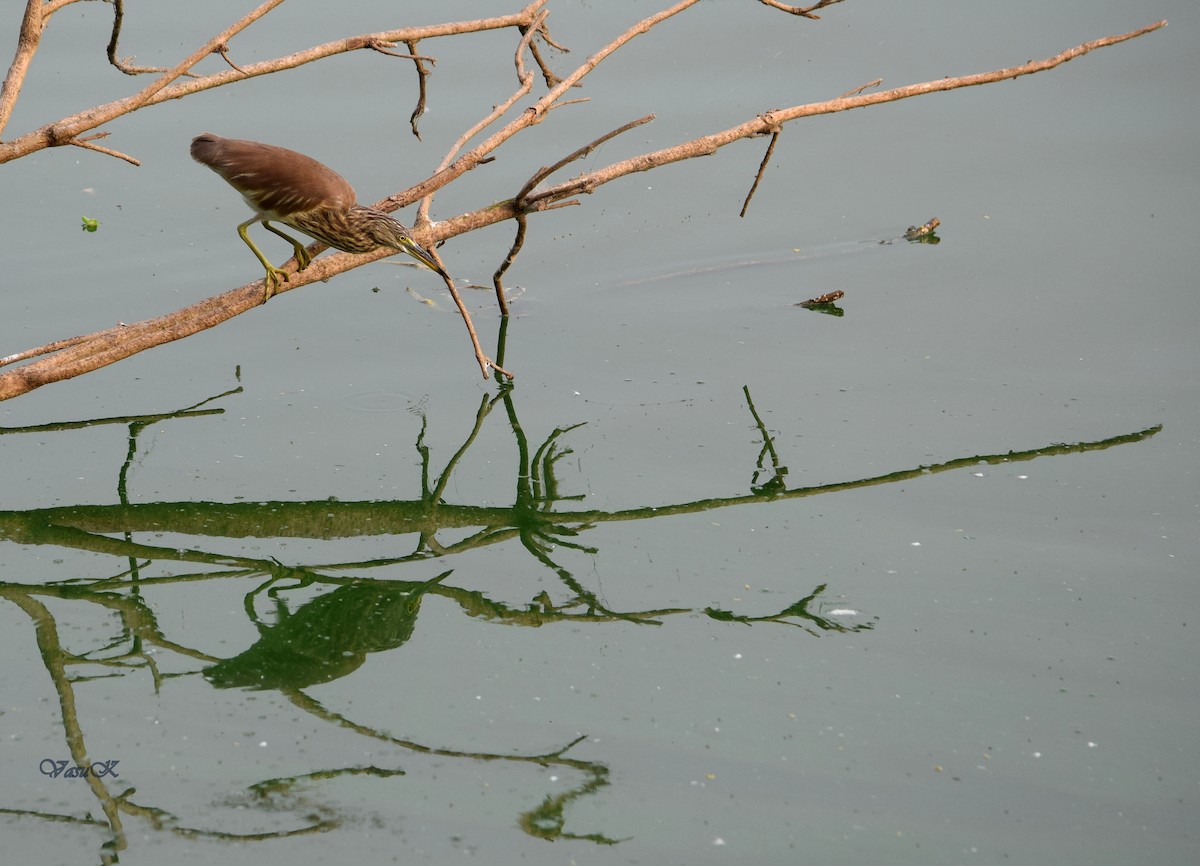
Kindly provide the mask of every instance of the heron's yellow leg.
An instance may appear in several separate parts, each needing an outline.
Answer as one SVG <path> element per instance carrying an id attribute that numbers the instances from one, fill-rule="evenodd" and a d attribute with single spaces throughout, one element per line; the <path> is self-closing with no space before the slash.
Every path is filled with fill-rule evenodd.
<path id="1" fill-rule="evenodd" d="M 237 229 L 240 237 L 255 255 L 266 270 L 266 275 L 264 279 L 264 302 L 272 297 L 276 293 L 280 276 L 284 281 L 288 281 L 288 274 L 272 265 L 249 237 L 247 233 L 248 226 L 261 221 L 257 216 L 240 224 Z"/>
<path id="2" fill-rule="evenodd" d="M 303 243 L 280 230 L 272 226 L 269 222 L 264 220 L 262 224 L 264 228 L 289 242 L 293 247 L 294 251 L 294 255 L 298 263 L 298 270 L 304 270 L 311 261 L 311 257 Z"/>

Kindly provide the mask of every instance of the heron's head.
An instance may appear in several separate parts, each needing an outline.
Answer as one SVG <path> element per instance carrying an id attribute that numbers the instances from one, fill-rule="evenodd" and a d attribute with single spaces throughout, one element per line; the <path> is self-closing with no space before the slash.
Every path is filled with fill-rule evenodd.
<path id="1" fill-rule="evenodd" d="M 408 229 L 388 214 L 365 207 L 358 207 L 353 209 L 358 213 L 363 231 L 380 246 L 389 247 L 408 254 L 439 274 L 445 276 L 445 272 L 431 255 L 413 239 Z"/>

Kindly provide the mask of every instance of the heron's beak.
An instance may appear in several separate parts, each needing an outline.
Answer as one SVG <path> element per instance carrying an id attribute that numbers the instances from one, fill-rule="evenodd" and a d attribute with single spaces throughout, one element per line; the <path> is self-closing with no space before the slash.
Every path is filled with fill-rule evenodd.
<path id="1" fill-rule="evenodd" d="M 425 265 L 448 281 L 450 278 L 429 252 L 415 242 L 407 239 L 404 240 L 404 251 Z"/>

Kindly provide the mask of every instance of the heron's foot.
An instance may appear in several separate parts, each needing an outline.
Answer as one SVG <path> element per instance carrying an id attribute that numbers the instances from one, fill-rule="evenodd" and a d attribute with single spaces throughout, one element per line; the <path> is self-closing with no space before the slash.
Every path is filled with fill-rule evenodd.
<path id="1" fill-rule="evenodd" d="M 294 256 L 297 262 L 298 266 L 297 270 L 302 271 L 308 267 L 312 260 L 312 258 L 305 246 L 298 244 L 294 244 Z"/>
<path id="2" fill-rule="evenodd" d="M 264 282 L 264 291 L 263 304 L 276 294 L 279 285 L 280 277 L 285 282 L 289 282 L 289 276 L 287 272 L 272 266 L 267 266 Z"/>

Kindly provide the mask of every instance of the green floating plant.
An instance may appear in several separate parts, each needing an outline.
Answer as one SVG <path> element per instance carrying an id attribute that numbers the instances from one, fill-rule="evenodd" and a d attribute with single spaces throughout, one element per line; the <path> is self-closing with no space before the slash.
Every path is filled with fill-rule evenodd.
<path id="1" fill-rule="evenodd" d="M 83 216 L 81 229 L 88 232 L 97 232 L 99 225 L 99 220 Z"/>

